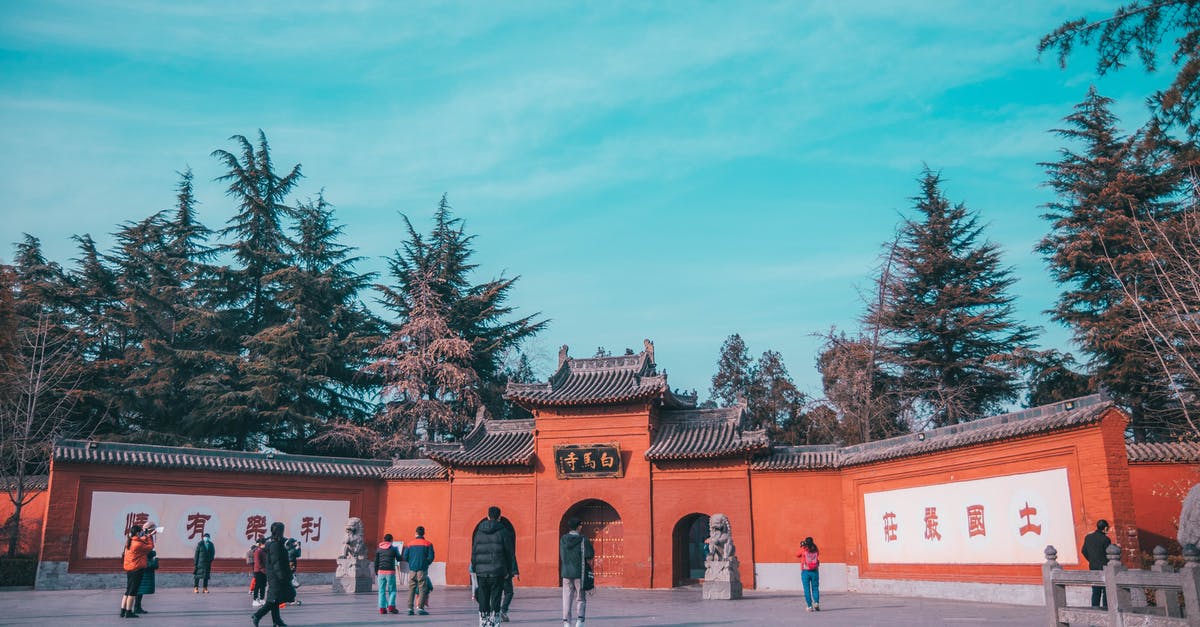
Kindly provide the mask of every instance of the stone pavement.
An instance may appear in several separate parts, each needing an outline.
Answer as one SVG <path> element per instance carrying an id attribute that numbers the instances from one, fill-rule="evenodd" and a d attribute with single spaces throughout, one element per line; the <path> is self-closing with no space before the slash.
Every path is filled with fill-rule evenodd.
<path id="1" fill-rule="evenodd" d="M 702 601 L 699 586 L 667 590 L 600 589 L 589 598 L 587 621 L 588 627 L 773 625 L 837 627 L 901 627 L 933 625 L 966 626 L 980 625 L 1022 627 L 1044 624 L 1043 608 L 1035 607 L 843 593 L 823 594 L 822 612 L 805 613 L 802 593 L 747 590 L 743 599 L 735 601 Z M 190 589 L 162 588 L 143 602 L 151 613 L 134 620 L 118 618 L 119 590 L 37 591 L 0 590 L 0 625 L 115 625 L 148 627 L 152 625 L 206 626 L 250 625 L 249 596 L 243 588 L 217 588 L 207 595 L 194 595 Z M 334 595 L 327 586 L 300 588 L 301 605 L 284 608 L 283 620 L 293 627 L 318 625 L 339 626 L 396 625 L 469 627 L 478 623 L 478 614 L 465 587 L 441 587 L 433 591 L 429 616 L 378 615 L 375 594 Z M 511 625 L 561 625 L 559 588 L 518 588 L 510 611 Z M 402 604 L 407 601 L 407 590 L 401 590 Z M 262 624 L 270 625 L 269 614 Z"/>

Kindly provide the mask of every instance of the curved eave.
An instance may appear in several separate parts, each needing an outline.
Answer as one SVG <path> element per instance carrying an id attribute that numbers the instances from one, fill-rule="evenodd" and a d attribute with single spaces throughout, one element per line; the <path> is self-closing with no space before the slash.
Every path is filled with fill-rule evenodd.
<path id="1" fill-rule="evenodd" d="M 659 388 L 649 388 L 623 395 L 593 398 L 551 398 L 510 395 L 506 397 L 510 401 L 518 403 L 528 407 L 553 407 L 620 404 L 643 400 L 649 400 L 662 394 L 663 390 Z"/>

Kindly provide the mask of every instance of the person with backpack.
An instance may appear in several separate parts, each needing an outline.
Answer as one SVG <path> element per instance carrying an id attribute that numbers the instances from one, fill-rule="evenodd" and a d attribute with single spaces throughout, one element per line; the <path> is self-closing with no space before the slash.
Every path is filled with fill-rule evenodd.
<path id="1" fill-rule="evenodd" d="M 805 537 L 797 556 L 801 562 L 801 578 L 807 607 L 807 611 L 820 611 L 819 596 L 819 550 L 812 537 Z"/>
<path id="2" fill-rule="evenodd" d="M 582 522 L 577 516 L 568 520 L 568 532 L 560 537 L 560 573 L 562 589 L 562 605 L 563 627 L 583 627 L 587 605 L 586 595 L 589 588 L 585 580 L 588 571 L 589 562 L 595 558 L 593 543 L 581 533 Z M 572 626 L 572 613 L 574 612 L 575 622 Z"/>

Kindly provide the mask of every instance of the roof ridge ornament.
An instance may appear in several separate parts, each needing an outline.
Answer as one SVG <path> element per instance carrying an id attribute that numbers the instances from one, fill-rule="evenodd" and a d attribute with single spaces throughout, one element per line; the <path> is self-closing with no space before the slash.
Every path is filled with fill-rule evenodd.
<path id="1" fill-rule="evenodd" d="M 651 364 L 655 364 L 655 353 L 654 342 L 648 338 L 643 340 L 645 352 L 648 360 Z"/>
<path id="2" fill-rule="evenodd" d="M 558 368 L 561 369 L 564 364 L 569 358 L 569 347 L 567 344 L 563 344 L 559 349 L 558 358 Z"/>

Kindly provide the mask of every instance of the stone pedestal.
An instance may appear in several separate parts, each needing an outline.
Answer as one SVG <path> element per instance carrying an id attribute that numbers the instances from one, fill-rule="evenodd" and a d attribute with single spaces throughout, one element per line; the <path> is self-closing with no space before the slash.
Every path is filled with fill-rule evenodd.
<path id="1" fill-rule="evenodd" d="M 337 558 L 337 568 L 333 579 L 332 588 L 333 593 L 364 593 L 371 592 L 374 578 L 372 561 L 367 559 L 358 559 L 350 557 Z"/>
<path id="2" fill-rule="evenodd" d="M 727 560 L 714 560 L 706 561 L 706 570 L 702 590 L 703 600 L 720 600 L 741 599 L 743 590 L 740 579 L 739 562 L 735 556 Z"/>

